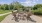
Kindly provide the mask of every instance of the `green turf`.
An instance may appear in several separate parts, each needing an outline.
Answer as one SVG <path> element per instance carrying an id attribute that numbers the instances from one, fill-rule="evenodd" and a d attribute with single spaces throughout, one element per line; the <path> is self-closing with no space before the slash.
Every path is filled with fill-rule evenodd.
<path id="1" fill-rule="evenodd" d="M 0 10 L 0 14 L 6 13 L 11 11 L 9 10 Z"/>
<path id="2" fill-rule="evenodd" d="M 3 19 L 4 20 L 5 17 L 9 15 L 9 14 L 1 16 L 0 17 L 0 23 Z"/>

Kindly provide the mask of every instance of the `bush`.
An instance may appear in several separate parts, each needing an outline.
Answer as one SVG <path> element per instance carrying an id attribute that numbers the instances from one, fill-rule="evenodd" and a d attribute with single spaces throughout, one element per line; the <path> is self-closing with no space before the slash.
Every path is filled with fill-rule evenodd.
<path id="1" fill-rule="evenodd" d="M 34 15 L 42 15 L 42 13 L 38 12 L 34 12 Z"/>
<path id="2" fill-rule="evenodd" d="M 38 8 L 37 10 L 32 10 L 32 13 L 36 15 L 42 15 L 42 8 Z"/>

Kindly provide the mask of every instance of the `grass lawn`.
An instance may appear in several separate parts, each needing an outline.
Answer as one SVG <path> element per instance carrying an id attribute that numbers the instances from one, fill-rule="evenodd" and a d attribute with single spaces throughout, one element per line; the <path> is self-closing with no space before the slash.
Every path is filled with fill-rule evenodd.
<path id="1" fill-rule="evenodd" d="M 1 16 L 0 17 L 0 23 L 3 19 L 4 20 L 5 17 L 9 15 L 9 14 Z"/>
<path id="2" fill-rule="evenodd" d="M 6 13 L 11 11 L 9 10 L 0 10 L 0 14 Z"/>

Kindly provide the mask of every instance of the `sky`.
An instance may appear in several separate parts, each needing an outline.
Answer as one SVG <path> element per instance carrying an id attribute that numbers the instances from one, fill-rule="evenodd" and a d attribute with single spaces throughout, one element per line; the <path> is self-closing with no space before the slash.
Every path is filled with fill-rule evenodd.
<path id="1" fill-rule="evenodd" d="M 0 0 L 0 4 L 9 4 L 13 2 L 14 1 L 14 2 L 17 1 L 23 5 L 26 6 L 32 6 L 36 4 L 42 4 L 42 0 L 4 0 Z"/>

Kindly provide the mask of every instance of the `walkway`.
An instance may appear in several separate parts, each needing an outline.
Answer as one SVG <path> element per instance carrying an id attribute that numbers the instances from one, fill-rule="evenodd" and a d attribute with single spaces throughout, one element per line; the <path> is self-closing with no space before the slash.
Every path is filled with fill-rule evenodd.
<path id="1" fill-rule="evenodd" d="M 13 18 L 12 14 L 8 15 L 1 23 L 35 23 L 33 22 L 29 21 L 27 22 L 26 20 L 22 21 L 22 20 L 18 22 L 16 22 L 13 20 L 11 19 Z M 42 17 L 37 17 L 39 16 L 32 15 L 31 18 L 35 20 L 36 21 L 38 21 L 36 23 L 42 23 Z"/>

